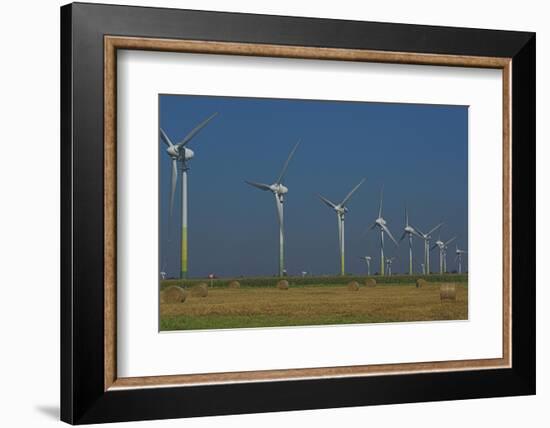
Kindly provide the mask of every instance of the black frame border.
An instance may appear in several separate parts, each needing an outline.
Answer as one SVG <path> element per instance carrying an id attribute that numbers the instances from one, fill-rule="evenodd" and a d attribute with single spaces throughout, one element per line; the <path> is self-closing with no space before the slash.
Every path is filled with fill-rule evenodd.
<path id="1" fill-rule="evenodd" d="M 77 424 L 341 407 L 523 395 L 534 395 L 536 382 L 535 269 L 535 164 L 536 42 L 534 33 L 367 22 L 107 5 L 75 3 L 61 7 L 61 421 Z M 420 53 L 501 57 L 512 59 L 512 365 L 510 369 L 480 370 L 233 384 L 104 391 L 104 346 L 103 239 L 104 225 L 103 174 L 104 170 L 103 133 L 103 64 L 105 35 L 360 49 Z"/>

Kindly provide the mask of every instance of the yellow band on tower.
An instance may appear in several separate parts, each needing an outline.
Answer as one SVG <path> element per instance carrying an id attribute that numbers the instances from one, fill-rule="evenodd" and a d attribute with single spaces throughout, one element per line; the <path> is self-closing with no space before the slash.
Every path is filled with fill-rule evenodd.
<path id="1" fill-rule="evenodd" d="M 181 258 L 181 269 L 182 277 L 187 277 L 188 263 L 187 238 L 187 227 L 183 227 L 182 230 L 182 238 L 181 243 L 182 241 Z"/>

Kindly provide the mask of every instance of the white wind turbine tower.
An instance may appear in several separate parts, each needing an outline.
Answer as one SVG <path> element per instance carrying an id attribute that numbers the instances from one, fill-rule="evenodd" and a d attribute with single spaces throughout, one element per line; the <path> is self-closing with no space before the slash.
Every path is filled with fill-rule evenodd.
<path id="1" fill-rule="evenodd" d="M 264 191 L 271 191 L 275 198 L 277 210 L 277 213 L 279 224 L 279 276 L 283 276 L 284 272 L 284 211 L 283 213 L 284 195 L 288 192 L 288 188 L 282 184 L 285 175 L 290 161 L 301 141 L 299 140 L 294 146 L 284 164 L 280 174 L 275 183 L 269 185 L 261 183 L 249 181 L 244 181 L 248 184 Z"/>
<path id="2" fill-rule="evenodd" d="M 180 278 L 186 278 L 188 271 L 187 260 L 188 262 L 187 239 L 187 231 L 188 227 L 187 220 L 187 211 L 188 207 L 187 196 L 187 172 L 189 168 L 187 162 L 194 157 L 194 152 L 186 146 L 200 130 L 206 126 L 218 113 L 215 113 L 198 125 L 190 132 L 181 141 L 176 144 L 173 143 L 162 128 L 160 129 L 161 139 L 167 145 L 166 152 L 170 157 L 172 162 L 171 173 L 170 213 L 170 219 L 172 218 L 178 175 L 178 167 L 182 175 L 181 198 L 182 209 L 181 214 L 182 231 L 181 234 L 181 255 Z"/>
<path id="3" fill-rule="evenodd" d="M 440 274 L 446 273 L 447 269 L 446 268 L 446 257 L 448 245 L 456 239 L 456 237 L 454 237 L 449 240 L 445 242 L 443 242 L 439 236 L 438 240 L 435 243 L 431 248 L 430 251 L 436 248 L 439 248 L 439 258 L 440 270 Z"/>
<path id="4" fill-rule="evenodd" d="M 354 193 L 363 183 L 367 179 L 363 178 L 346 196 L 338 205 L 334 203 L 329 200 L 321 195 L 318 195 L 321 200 L 329 207 L 333 209 L 337 213 L 338 227 L 338 232 L 340 253 L 341 275 L 345 275 L 345 239 L 344 220 L 346 212 L 348 212 L 348 209 L 345 205 L 350 199 Z"/>
<path id="5" fill-rule="evenodd" d="M 395 257 L 390 257 L 392 258 L 388 258 L 385 260 L 386 264 L 386 274 L 389 276 L 393 275 L 392 274 L 392 264 L 395 259 Z"/>
<path id="6" fill-rule="evenodd" d="M 457 263 L 458 267 L 458 273 L 461 274 L 462 272 L 462 256 L 463 254 L 467 254 L 467 252 L 468 251 L 459 249 L 457 245 L 456 248 L 455 254 L 456 252 L 455 262 Z"/>
<path id="7" fill-rule="evenodd" d="M 413 235 L 423 239 L 423 238 L 409 223 L 408 210 L 406 206 L 405 210 L 405 214 L 406 220 L 405 224 L 404 231 L 399 241 L 401 242 L 408 234 L 409 248 L 409 275 L 413 275 L 413 254 L 412 245 Z"/>
<path id="8" fill-rule="evenodd" d="M 430 275 L 430 255 L 429 250 L 430 252 L 429 246 L 431 239 L 431 235 L 443 225 L 443 223 L 440 223 L 429 231 L 428 233 L 424 233 L 417 227 L 412 226 L 424 241 L 424 259 L 423 268 L 424 274 Z"/>
<path id="9" fill-rule="evenodd" d="M 370 228 L 371 229 L 378 227 L 380 232 L 380 269 L 381 269 L 380 273 L 383 277 L 385 268 L 384 251 L 384 233 L 387 233 L 390 238 L 397 247 L 399 245 L 388 228 L 386 220 L 382 216 L 383 192 L 383 187 L 380 193 L 380 200 L 378 217 Z"/>
<path id="10" fill-rule="evenodd" d="M 367 276 L 370 276 L 370 263 L 372 259 L 370 256 L 364 256 L 362 257 L 358 257 L 362 260 L 365 261 L 365 262 L 367 266 Z"/>

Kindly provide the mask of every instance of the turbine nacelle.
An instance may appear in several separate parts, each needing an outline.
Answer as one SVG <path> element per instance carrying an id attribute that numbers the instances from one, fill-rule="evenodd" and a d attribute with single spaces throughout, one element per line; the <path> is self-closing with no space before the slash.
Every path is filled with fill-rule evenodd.
<path id="1" fill-rule="evenodd" d="M 349 211 L 347 207 L 339 205 L 336 205 L 334 208 L 338 215 L 342 215 Z"/>
<path id="2" fill-rule="evenodd" d="M 172 145 L 167 148 L 166 151 L 171 158 L 177 160 L 179 157 L 179 153 L 178 146 Z"/>
<path id="3" fill-rule="evenodd" d="M 422 236 L 424 240 L 429 241 L 432 239 L 432 235 L 433 234 L 429 233 L 424 234 L 420 233 Z"/>
<path id="4" fill-rule="evenodd" d="M 384 226 L 386 225 L 386 221 L 381 217 L 377 218 L 374 222 L 380 226 Z"/>
<path id="5" fill-rule="evenodd" d="M 275 193 L 279 195 L 282 195 L 288 193 L 288 188 L 282 184 L 278 183 L 276 183 L 269 186 L 273 193 Z"/>
<path id="6" fill-rule="evenodd" d="M 186 161 L 191 159 L 195 156 L 193 150 L 187 148 L 180 145 L 174 145 L 167 147 L 166 151 L 171 158 L 177 160 L 182 161 Z"/>
<path id="7" fill-rule="evenodd" d="M 184 160 L 188 160 L 194 157 L 194 154 L 193 150 L 189 149 L 185 147 L 184 146 L 184 151 L 183 156 Z"/>
<path id="8" fill-rule="evenodd" d="M 405 232 L 411 234 L 415 233 L 415 229 L 408 225 L 404 228 L 404 230 Z"/>

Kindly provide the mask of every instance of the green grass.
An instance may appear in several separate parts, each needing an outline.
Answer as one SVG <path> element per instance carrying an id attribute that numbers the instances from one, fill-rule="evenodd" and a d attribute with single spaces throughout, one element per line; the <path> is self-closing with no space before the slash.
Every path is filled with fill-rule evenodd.
<path id="1" fill-rule="evenodd" d="M 371 288 L 362 286 L 358 291 L 350 291 L 344 286 L 336 284 L 324 284 L 292 286 L 289 290 L 279 290 L 273 287 L 245 287 L 238 289 L 218 288 L 210 288 L 208 296 L 203 298 L 191 296 L 183 303 L 161 304 L 160 330 L 185 330 L 318 325 L 447 320 L 466 320 L 468 312 L 468 289 L 467 282 L 456 282 L 457 290 L 457 301 L 441 303 L 439 293 L 440 283 L 431 283 L 419 289 L 409 283 L 385 284 Z"/>
<path id="2" fill-rule="evenodd" d="M 439 275 L 434 274 L 430 275 L 412 275 L 374 276 L 367 277 L 367 276 L 348 275 L 342 276 L 317 276 L 295 277 L 285 277 L 284 279 L 288 280 L 291 286 L 296 287 L 315 285 L 316 286 L 325 286 L 344 285 L 354 280 L 363 283 L 366 278 L 374 278 L 380 284 L 396 285 L 409 284 L 414 284 L 417 278 L 422 278 L 430 282 L 439 283 L 444 282 L 467 283 L 468 278 L 468 274 L 451 274 Z M 211 282 L 214 288 L 226 288 L 230 282 L 235 280 L 239 282 L 242 287 L 251 287 L 255 288 L 264 287 L 274 287 L 281 278 L 277 277 L 248 277 L 244 278 L 231 278 L 215 279 Z M 210 285 L 210 280 L 203 278 L 194 278 L 186 280 L 176 279 L 160 280 L 160 290 L 172 285 L 176 285 L 184 287 L 189 287 L 197 284 L 201 282 L 205 282 Z"/>

